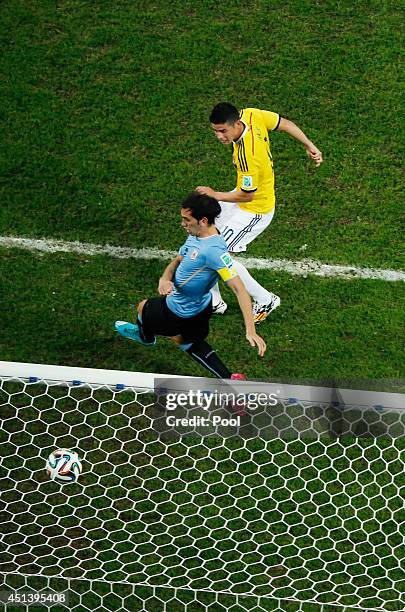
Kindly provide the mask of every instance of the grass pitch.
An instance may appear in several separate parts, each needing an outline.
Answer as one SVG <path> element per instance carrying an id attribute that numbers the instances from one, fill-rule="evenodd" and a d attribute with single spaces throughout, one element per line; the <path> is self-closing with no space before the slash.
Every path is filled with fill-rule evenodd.
<path id="1" fill-rule="evenodd" d="M 141 8 L 138 2 L 95 3 L 66 0 L 55 6 L 45 2 L 3 2 L 1 9 L 3 42 L 1 107 L 4 130 L 0 152 L 3 167 L 1 233 L 55 237 L 121 245 L 177 247 L 183 236 L 175 227 L 179 200 L 199 183 L 222 189 L 233 188 L 234 178 L 229 151 L 217 143 L 207 121 L 211 106 L 223 98 L 242 106 L 256 106 L 274 110 L 298 123 L 324 152 L 325 162 L 318 171 L 307 160 L 303 148 L 284 134 L 274 134 L 272 142 L 277 182 L 278 213 L 271 227 L 251 248 L 251 254 L 301 258 L 300 246 L 308 244 L 306 255 L 326 262 L 401 268 L 397 205 L 400 193 L 400 154 L 404 142 L 396 125 L 401 102 L 399 50 L 402 30 L 399 7 L 394 2 L 306 2 L 298 1 L 245 4 L 232 0 L 222 12 L 215 3 L 165 2 Z"/>
<path id="2" fill-rule="evenodd" d="M 398 4 L 390 0 L 363 2 L 298 0 L 244 3 L 232 0 L 224 8 L 213 2 L 170 1 L 145 4 L 128 0 L 109 2 L 4 0 L 0 8 L 1 61 L 0 235 L 58 238 L 124 246 L 177 249 L 185 238 L 178 222 L 178 204 L 195 185 L 206 184 L 219 189 L 232 189 L 234 178 L 229 151 L 216 142 L 208 123 L 208 112 L 219 100 L 274 110 L 296 122 L 324 153 L 325 163 L 315 171 L 301 146 L 282 134 L 273 134 L 272 145 L 276 171 L 277 211 L 271 227 L 248 249 L 251 256 L 298 259 L 304 256 L 330 263 L 397 269 L 404 269 L 398 211 L 402 181 L 400 166 L 403 138 L 397 122 L 402 102 L 400 51 L 404 23 Z M 115 261 L 105 257 L 41 256 L 15 250 L 0 250 L 2 317 L 0 339 L 1 358 L 7 360 L 198 375 L 197 366 L 163 339 L 156 351 L 147 351 L 114 335 L 114 319 L 131 318 L 135 302 L 154 293 L 162 264 Z M 281 296 L 282 305 L 259 330 L 269 345 L 263 361 L 244 342 L 240 315 L 232 297 L 226 317 L 212 320 L 211 342 L 231 368 L 256 378 L 367 379 L 404 377 L 402 343 L 404 287 L 398 283 L 302 278 L 256 271 L 257 278 Z M 388 538 L 396 496 L 379 498 L 367 480 L 366 470 L 348 455 L 351 465 L 345 487 L 353 486 L 360 505 L 365 501 L 356 488 L 361 484 L 373 500 L 370 511 L 378 513 L 388 533 L 380 533 L 361 507 L 348 506 L 345 491 L 335 491 L 335 516 L 321 516 L 331 510 L 322 496 L 315 511 L 304 498 L 296 498 L 316 548 L 324 541 L 318 525 L 306 522 L 317 514 L 323 521 L 344 519 L 348 535 Z M 150 492 L 142 486 L 147 482 L 158 489 L 170 485 L 186 521 L 188 489 L 198 496 L 205 480 L 186 482 L 169 472 L 167 483 L 145 476 L 141 488 L 127 487 L 133 503 L 143 504 Z M 310 461 L 332 461 L 324 484 L 321 478 L 303 479 L 302 488 L 316 497 L 329 479 L 344 478 L 339 459 L 313 449 L 298 467 L 305 475 Z M 194 456 L 215 488 L 215 480 L 228 478 L 234 507 L 246 514 L 237 470 L 230 474 L 213 469 L 206 458 Z M 382 555 L 364 561 L 369 576 L 393 599 L 384 576 L 390 560 Z M 222 491 L 214 490 L 213 516 L 200 515 L 226 540 L 221 522 L 237 519 L 217 503 Z M 91 594 L 83 584 L 72 604 L 95 610 L 108 584 L 95 585 Z M 160 610 L 164 595 L 146 587 L 127 603 L 127 609 L 143 609 L 139 598 L 148 599 L 148 610 Z M 348 607 L 357 603 L 349 584 L 363 589 L 362 576 L 353 565 L 353 575 L 336 586 Z M 294 583 L 304 599 L 309 584 L 306 577 L 300 586 L 296 552 L 281 539 Z M 226 609 L 233 603 L 209 593 L 198 595 L 209 610 Z M 279 538 L 291 509 L 283 507 L 283 516 L 267 515 L 267 524 Z M 188 592 L 170 593 L 172 610 L 193 609 Z M 367 555 L 360 542 L 347 550 L 334 548 L 346 565 L 357 562 L 352 553 Z M 301 555 L 309 572 L 321 572 L 311 546 Z M 375 461 L 373 477 L 384 489 L 389 474 Z M 282 610 L 313 612 L 315 604 L 284 603 Z M 265 476 L 269 502 L 284 503 L 276 494 L 280 489 Z M 337 560 L 320 552 L 336 580 L 341 570 Z M 283 576 L 275 577 L 279 597 L 288 597 L 289 586 Z M 183 457 L 173 456 L 184 475 L 192 455 L 190 448 Z M 203 586 L 192 556 L 184 561 L 195 574 L 195 588 Z M 218 556 L 204 560 L 214 578 L 219 570 Z M 118 571 L 107 551 L 99 551 L 110 572 Z M 119 609 L 120 601 L 111 589 L 107 609 Z M 172 549 L 160 558 L 169 574 Z M 8 586 L 24 584 L 25 578 L 8 576 Z M 300 454 L 290 449 L 291 470 Z M 277 610 L 277 604 L 266 599 L 266 610 Z M 232 570 L 239 578 L 244 567 L 238 563 Z M 145 567 L 154 565 L 145 547 Z M 167 525 L 181 541 L 177 525 Z M 336 612 L 334 604 L 324 606 L 325 612 Z M 106 480 L 108 496 L 115 484 Z M 87 512 L 84 502 L 76 511 Z M 387 609 L 400 610 L 395 602 Z"/>
<path id="3" fill-rule="evenodd" d="M 156 348 L 145 348 L 118 336 L 114 329 L 115 319 L 135 320 L 135 304 L 142 299 L 155 294 L 162 263 L 116 260 L 103 256 L 90 258 L 61 254 L 40 256 L 13 249 L 2 253 L 4 276 L 2 302 L 13 305 L 3 313 L 3 334 L 0 339 L 1 354 L 4 360 L 194 375 L 205 375 L 205 371 L 175 347 L 169 339 L 159 338 Z M 266 340 L 268 349 L 263 359 L 245 341 L 243 320 L 236 301 L 224 287 L 223 294 L 230 303 L 226 315 L 212 317 L 209 340 L 232 371 L 242 371 L 250 378 L 273 379 L 338 379 L 343 380 L 383 378 L 399 379 L 402 372 L 402 348 L 398 336 L 403 316 L 400 303 L 405 293 L 404 284 L 368 280 L 356 281 L 295 277 L 261 271 L 260 275 L 264 282 L 282 297 L 282 305 L 257 330 Z"/>
<path id="4" fill-rule="evenodd" d="M 316 171 L 300 145 L 281 133 L 272 136 L 277 186 L 277 212 L 271 227 L 249 247 L 249 255 L 290 259 L 314 258 L 326 262 L 400 269 L 404 267 L 397 210 L 401 185 L 400 170 L 401 133 L 395 128 L 402 95 L 399 84 L 400 13 L 396 3 L 304 2 L 256 2 L 249 6 L 233 0 L 223 12 L 213 3 L 163 2 L 145 7 L 127 0 L 110 4 L 65 0 L 56 4 L 25 2 L 2 2 L 0 26 L 3 36 L 1 105 L 2 109 L 0 235 L 59 238 L 114 245 L 177 249 L 186 237 L 178 222 L 179 201 L 195 186 L 204 183 L 223 190 L 235 186 L 230 152 L 215 140 L 208 122 L 209 109 L 220 100 L 272 109 L 296 121 L 324 152 L 325 163 Z M 99 258 L 92 263 L 76 257 L 43 257 L 3 252 L 1 261 L 6 309 L 1 338 L 3 359 L 170 372 L 197 373 L 194 365 L 173 350 L 149 353 L 113 340 L 110 330 L 114 319 L 129 316 L 129 305 L 154 294 L 161 265 L 108 262 Z M 252 376 L 397 377 L 403 374 L 400 363 L 401 302 L 404 288 L 397 284 L 292 278 L 256 272 L 258 279 L 281 295 L 282 306 L 261 329 L 270 349 L 262 363 L 250 352 L 248 361 L 234 302 L 226 317 L 213 323 L 211 340 L 230 365 Z"/>

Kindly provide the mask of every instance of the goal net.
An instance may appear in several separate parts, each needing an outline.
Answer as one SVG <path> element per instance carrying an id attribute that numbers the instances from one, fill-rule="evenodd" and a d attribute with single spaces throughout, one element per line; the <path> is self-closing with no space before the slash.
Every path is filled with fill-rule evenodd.
<path id="1" fill-rule="evenodd" d="M 0 538 L 1 603 L 13 606 L 43 605 L 62 610 L 226 611 L 315 611 L 364 610 L 403 611 L 405 607 L 403 596 L 404 518 L 404 447 L 405 414 L 402 393 L 275 383 L 233 383 L 225 389 L 235 395 L 203 407 L 189 394 L 185 403 L 179 395 L 199 389 L 203 398 L 214 398 L 219 382 L 207 379 L 178 379 L 151 374 L 0 362 L 0 400 L 2 424 L 0 434 L 1 533 Z M 83 471 L 77 482 L 65 486 L 50 480 L 45 470 L 45 460 L 56 447 L 76 450 L 82 459 Z M 257 402 L 259 391 L 268 398 L 263 403 Z"/>

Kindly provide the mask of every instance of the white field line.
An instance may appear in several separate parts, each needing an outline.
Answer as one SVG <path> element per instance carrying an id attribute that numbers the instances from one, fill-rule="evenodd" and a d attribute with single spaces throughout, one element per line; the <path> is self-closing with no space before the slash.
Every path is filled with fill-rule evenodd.
<path id="1" fill-rule="evenodd" d="M 300 261 L 294 261 L 279 259 L 254 258 L 239 256 L 238 258 L 245 264 L 248 269 L 261 269 L 285 272 L 294 275 L 306 276 L 311 275 L 323 277 L 328 277 L 352 279 L 371 279 L 389 281 L 405 281 L 405 272 L 385 269 L 361 268 L 351 266 L 322 264 L 318 261 L 307 259 Z M 154 248 L 143 248 L 139 249 L 96 244 L 47 239 L 34 239 L 6 236 L 0 237 L 0 247 L 7 248 L 16 248 L 47 253 L 65 252 L 89 256 L 104 255 L 122 259 L 151 259 L 168 260 L 176 256 L 176 252 L 162 250 Z"/>

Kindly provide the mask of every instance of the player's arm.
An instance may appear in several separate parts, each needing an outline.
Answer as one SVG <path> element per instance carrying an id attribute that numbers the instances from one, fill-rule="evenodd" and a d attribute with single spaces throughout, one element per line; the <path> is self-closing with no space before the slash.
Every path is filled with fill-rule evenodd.
<path id="1" fill-rule="evenodd" d="M 323 160 L 321 151 L 310 141 L 301 129 L 293 122 L 287 119 L 280 117 L 278 125 L 275 129 L 279 131 L 285 132 L 294 138 L 301 143 L 305 147 L 307 154 L 315 163 L 317 167 L 321 164 Z"/>
<path id="2" fill-rule="evenodd" d="M 169 263 L 159 280 L 158 289 L 159 294 L 163 296 L 168 295 L 173 291 L 174 285 L 173 280 L 172 280 L 177 269 L 183 259 L 183 256 L 179 255 Z"/>
<path id="3" fill-rule="evenodd" d="M 196 191 L 200 194 L 207 195 L 216 199 L 220 201 L 236 203 L 243 203 L 250 202 L 254 199 L 255 195 L 255 191 L 246 191 L 238 190 L 227 192 L 222 192 L 216 191 L 209 187 L 205 186 L 197 186 Z"/>
<path id="4" fill-rule="evenodd" d="M 227 281 L 227 284 L 237 297 L 240 309 L 244 319 L 246 330 L 246 338 L 252 347 L 257 347 L 259 356 L 263 357 L 266 350 L 266 344 L 262 337 L 256 333 L 252 310 L 251 298 L 239 276 L 238 276 Z"/>
<path id="5" fill-rule="evenodd" d="M 251 298 L 236 271 L 232 258 L 228 252 L 218 249 L 212 249 L 206 261 L 208 266 L 215 270 L 221 278 L 231 289 L 235 294 L 238 300 L 241 311 L 244 319 L 246 330 L 246 337 L 251 346 L 257 347 L 259 356 L 263 356 L 266 350 L 266 345 L 263 339 L 256 333 L 252 310 Z"/>

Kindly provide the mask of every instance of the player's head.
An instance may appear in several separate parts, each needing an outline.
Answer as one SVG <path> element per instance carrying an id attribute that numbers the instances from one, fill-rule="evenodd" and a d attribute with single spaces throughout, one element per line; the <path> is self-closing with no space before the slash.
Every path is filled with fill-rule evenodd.
<path id="1" fill-rule="evenodd" d="M 189 234 L 198 236 L 214 224 L 215 218 L 221 213 L 221 207 L 216 199 L 206 195 L 195 192 L 189 194 L 182 204 L 181 209 L 182 225 Z"/>
<path id="2" fill-rule="evenodd" d="M 237 108 L 233 105 L 227 102 L 221 102 L 212 109 L 209 119 L 217 137 L 222 144 L 226 145 L 239 138 L 243 132 L 244 126 L 240 118 Z"/>

